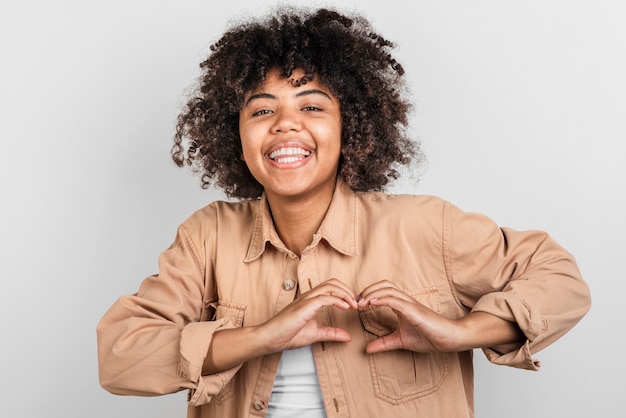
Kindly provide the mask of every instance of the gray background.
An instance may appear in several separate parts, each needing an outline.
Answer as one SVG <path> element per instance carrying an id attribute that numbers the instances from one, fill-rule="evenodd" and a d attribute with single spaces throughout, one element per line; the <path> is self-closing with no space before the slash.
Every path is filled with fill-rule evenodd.
<path id="1" fill-rule="evenodd" d="M 101 390 L 97 380 L 95 323 L 118 296 L 134 292 L 142 278 L 156 271 L 157 255 L 172 242 L 177 225 L 193 211 L 223 195 L 214 190 L 202 191 L 195 176 L 174 166 L 168 155 L 176 115 L 184 99 L 184 92 L 198 75 L 198 65 L 232 17 L 264 10 L 274 2 L 261 1 L 5 1 L 0 2 L 0 189 L 2 197 L 0 224 L 0 313 L 2 319 L 0 417 L 185 417 L 185 393 L 154 398 L 118 397 Z M 413 129 L 423 142 L 428 159 L 419 184 L 406 177 L 392 191 L 440 195 L 468 211 L 483 212 L 501 224 L 519 229 L 546 229 L 576 256 L 593 295 L 593 309 L 571 333 L 539 354 L 543 370 L 530 372 L 489 365 L 476 351 L 476 413 L 480 418 L 549 417 L 624 417 L 623 311 L 626 194 L 623 144 L 626 139 L 626 8 L 620 0 L 414 1 L 365 1 L 334 1 L 337 6 L 362 10 L 385 36 L 398 44 L 397 57 L 406 68 L 416 106 Z"/>

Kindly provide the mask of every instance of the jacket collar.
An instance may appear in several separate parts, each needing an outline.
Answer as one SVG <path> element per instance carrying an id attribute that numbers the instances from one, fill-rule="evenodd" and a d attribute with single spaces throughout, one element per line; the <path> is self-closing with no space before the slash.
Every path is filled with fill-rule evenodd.
<path id="1" fill-rule="evenodd" d="M 318 231 L 313 237 L 312 243 L 305 249 L 305 253 L 313 249 L 322 238 L 333 248 L 340 253 L 351 256 L 358 255 L 358 231 L 356 194 L 340 180 L 338 180 L 329 208 L 322 222 Z M 266 196 L 263 194 L 256 206 L 250 242 L 244 262 L 251 262 L 259 258 L 263 253 L 268 243 L 280 250 L 287 251 L 274 226 Z"/>

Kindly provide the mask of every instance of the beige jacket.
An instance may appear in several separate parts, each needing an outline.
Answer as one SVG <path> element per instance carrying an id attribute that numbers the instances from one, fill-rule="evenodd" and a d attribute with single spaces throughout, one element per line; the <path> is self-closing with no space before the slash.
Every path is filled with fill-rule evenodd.
<path id="1" fill-rule="evenodd" d="M 572 256 L 542 231 L 521 232 L 499 227 L 483 215 L 467 213 L 436 197 L 352 192 L 340 184 L 318 233 L 300 258 L 285 248 L 274 228 L 265 198 L 237 203 L 215 202 L 193 214 L 179 228 L 175 241 L 159 258 L 160 273 L 145 279 L 137 293 L 119 298 L 97 325 L 100 383 L 112 393 L 131 395 L 156 395 L 189 389 L 188 417 L 264 417 L 281 354 L 257 358 L 226 372 L 205 376 L 200 371 L 214 331 L 221 329 L 259 324 L 276 314 L 294 299 L 298 288 L 303 292 L 332 277 L 345 281 L 357 293 L 368 285 L 386 278 L 393 281 L 420 302 L 449 318 L 459 318 L 471 311 L 484 311 L 518 323 L 528 339 L 521 348 L 495 347 L 484 351 L 491 362 L 535 371 L 540 365 L 532 356 L 571 329 L 590 308 L 590 295 Z M 328 309 L 318 318 L 323 324 L 345 328 L 351 335 L 352 342 L 315 344 L 312 349 L 328 417 L 406 417 L 453 418 L 473 417 L 473 379 L 472 352 L 426 354 L 403 351 L 366 355 L 364 349 L 367 342 L 392 331 L 396 319 L 388 308 L 367 308 L 357 312 Z"/>

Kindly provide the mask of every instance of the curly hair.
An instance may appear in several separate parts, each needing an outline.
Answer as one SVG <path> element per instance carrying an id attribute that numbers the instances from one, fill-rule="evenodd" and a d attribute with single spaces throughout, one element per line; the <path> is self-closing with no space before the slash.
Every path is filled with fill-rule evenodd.
<path id="1" fill-rule="evenodd" d="M 411 106 L 404 94 L 407 89 L 403 78 L 404 68 L 389 54 L 395 45 L 376 33 L 366 19 L 358 14 L 346 15 L 330 9 L 308 10 L 291 7 L 283 9 L 279 8 L 265 18 L 236 24 L 226 31 L 220 39 L 212 45 L 209 57 L 200 64 L 201 74 L 198 85 L 178 118 L 171 155 L 178 167 L 187 165 L 200 175 L 203 189 L 215 185 L 223 189 L 227 196 L 246 199 L 259 197 L 263 192 L 263 186 L 256 181 L 241 158 L 242 148 L 239 133 L 239 115 L 246 93 L 259 86 L 273 69 L 279 68 L 287 79 L 295 69 L 302 69 L 327 87 L 340 102 L 342 122 L 342 147 L 338 175 L 353 191 L 381 191 L 390 181 L 399 178 L 398 166 L 408 164 L 421 154 L 418 144 L 407 136 L 408 116 Z"/>

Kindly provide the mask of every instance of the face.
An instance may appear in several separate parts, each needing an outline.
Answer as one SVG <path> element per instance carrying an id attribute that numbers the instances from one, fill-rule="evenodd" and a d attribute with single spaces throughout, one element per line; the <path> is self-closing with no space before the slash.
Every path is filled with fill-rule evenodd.
<path id="1" fill-rule="evenodd" d="M 297 87 L 292 85 L 291 80 L 299 80 L 304 74 L 301 70 L 293 71 L 291 79 L 281 78 L 279 70 L 269 73 L 266 81 L 255 90 L 247 93 L 240 115 L 239 127 L 244 159 L 250 171 L 264 188 L 268 198 L 277 197 L 303 197 L 314 198 L 320 193 L 332 193 L 335 184 L 341 149 L 341 121 L 340 104 L 327 88 L 314 79 Z"/>

